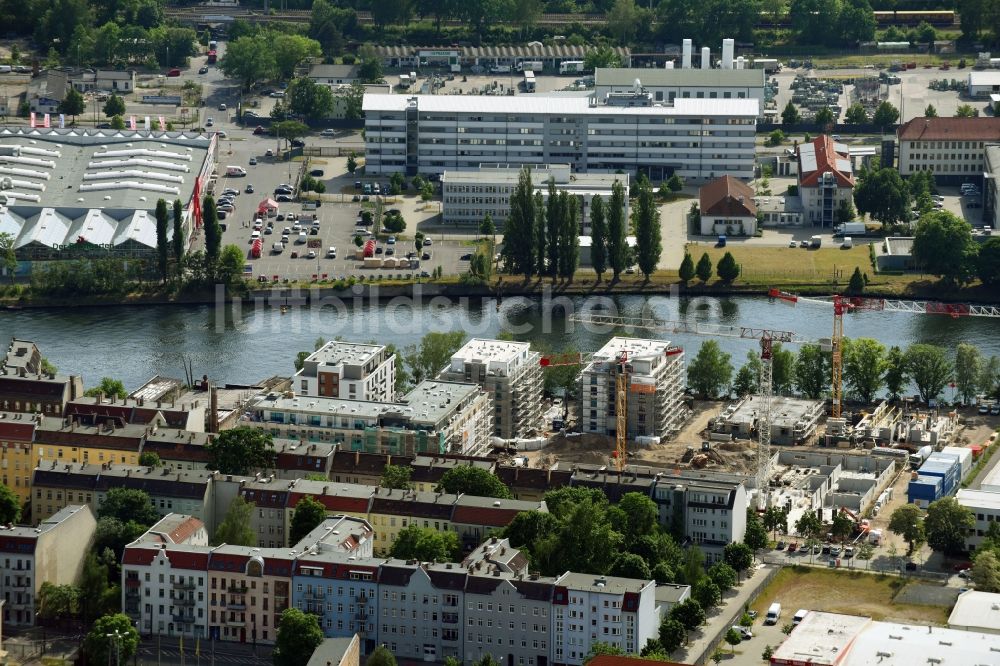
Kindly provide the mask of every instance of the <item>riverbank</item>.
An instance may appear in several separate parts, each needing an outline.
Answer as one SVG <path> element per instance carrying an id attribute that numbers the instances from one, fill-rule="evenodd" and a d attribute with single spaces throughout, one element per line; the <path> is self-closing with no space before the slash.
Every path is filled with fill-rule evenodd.
<path id="1" fill-rule="evenodd" d="M 120 296 L 35 296 L 27 286 L 15 290 L 8 286 L 0 292 L 0 308 L 11 310 L 34 308 L 64 308 L 118 306 L 201 305 L 233 300 L 248 302 L 265 301 L 273 305 L 288 304 L 302 305 L 327 299 L 362 299 L 366 301 L 384 301 L 402 296 L 458 298 L 492 298 L 562 296 L 643 296 L 660 295 L 759 296 L 776 287 L 796 294 L 826 296 L 844 291 L 848 282 L 844 276 L 822 280 L 775 276 L 730 282 L 714 279 L 704 282 L 697 279 L 682 285 L 675 272 L 656 272 L 648 281 L 638 274 L 622 274 L 617 281 L 607 276 L 600 283 L 593 274 L 570 281 L 536 277 L 528 280 L 514 276 L 499 276 L 484 284 L 469 284 L 456 277 L 416 281 L 339 282 L 327 281 L 276 284 L 263 287 L 248 283 L 248 288 L 236 297 L 231 291 L 225 296 L 218 290 L 179 293 L 165 292 L 139 292 Z M 903 298 L 949 302 L 993 303 L 998 300 L 995 291 L 981 285 L 955 289 L 928 277 L 905 275 L 877 275 L 869 279 L 864 295 L 875 298 Z"/>

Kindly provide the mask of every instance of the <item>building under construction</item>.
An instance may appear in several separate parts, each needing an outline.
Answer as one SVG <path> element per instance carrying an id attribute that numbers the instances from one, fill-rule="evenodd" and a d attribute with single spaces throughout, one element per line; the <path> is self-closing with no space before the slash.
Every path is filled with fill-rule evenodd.
<path id="1" fill-rule="evenodd" d="M 685 383 L 683 353 L 667 341 L 620 337 L 614 337 L 595 353 L 592 360 L 582 371 L 580 381 L 580 423 L 582 432 L 613 436 L 616 430 L 616 381 L 621 369 L 618 358 L 624 352 L 627 362 L 625 370 L 628 376 L 627 413 L 627 435 L 628 439 L 643 438 L 666 438 L 676 432 L 684 421 L 688 411 L 683 402 Z"/>
<path id="2" fill-rule="evenodd" d="M 824 401 L 775 396 L 771 402 L 771 443 L 781 445 L 801 445 L 807 443 L 815 434 L 819 421 L 823 414 Z M 742 439 L 749 439 L 756 435 L 763 404 L 762 396 L 754 395 L 726 407 L 724 411 L 710 423 L 710 429 L 713 435 L 712 440 L 726 437 Z"/>

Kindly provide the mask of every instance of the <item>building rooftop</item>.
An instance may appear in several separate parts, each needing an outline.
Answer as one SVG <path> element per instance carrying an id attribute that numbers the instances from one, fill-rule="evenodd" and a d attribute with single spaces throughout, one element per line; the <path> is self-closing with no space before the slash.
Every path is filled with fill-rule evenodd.
<path id="1" fill-rule="evenodd" d="M 755 98 L 737 99 L 712 99 L 678 98 L 670 105 L 660 105 L 629 107 L 595 104 L 592 97 L 552 96 L 540 94 L 509 96 L 365 94 L 362 108 L 366 112 L 404 112 L 411 100 L 415 100 L 420 111 L 426 113 L 465 113 L 510 114 L 522 116 L 526 114 L 554 114 L 611 116 L 615 115 L 634 116 L 638 115 L 700 117 L 740 117 L 757 118 L 760 101 Z"/>
<path id="2" fill-rule="evenodd" d="M 988 116 L 970 118 L 948 117 L 938 117 L 930 118 L 920 117 L 909 120 L 898 128 L 897 135 L 900 141 L 925 140 L 955 140 L 996 141 L 1000 134 L 1000 117 Z"/>
<path id="3" fill-rule="evenodd" d="M 970 506 L 981 507 L 985 509 L 991 509 L 1000 511 L 1000 493 L 981 490 L 959 489 L 956 496 L 957 501 L 964 506 Z M 990 474 L 982 483 L 990 484 Z"/>
<path id="4" fill-rule="evenodd" d="M 526 342 L 475 338 L 465 343 L 459 350 L 452 355 L 453 368 L 456 360 L 462 362 L 487 363 L 491 361 L 508 362 L 521 358 L 530 351 L 530 343 Z"/>
<path id="5" fill-rule="evenodd" d="M 11 537 L 23 539 L 35 539 L 42 534 L 56 528 L 64 521 L 80 511 L 91 512 L 89 507 L 81 505 L 67 505 L 49 517 L 41 521 L 36 527 L 26 526 L 16 526 L 8 527 L 0 526 L 0 551 L 11 552 L 5 545 L 5 539 Z"/>
<path id="6" fill-rule="evenodd" d="M 835 143 L 831 137 L 825 134 L 817 137 L 811 142 L 802 144 L 798 147 L 799 167 L 799 185 L 806 187 L 818 187 L 823 174 L 831 173 L 835 179 L 838 187 L 854 187 L 853 167 L 848 152 L 848 148 L 843 144 Z"/>
<path id="7" fill-rule="evenodd" d="M 948 620 L 949 626 L 956 629 L 973 630 L 979 629 L 995 633 L 1000 632 L 1000 594 L 969 590 L 960 594 Z"/>
<path id="8" fill-rule="evenodd" d="M 771 419 L 772 425 L 792 427 L 801 420 L 811 420 L 823 406 L 822 400 L 814 400 L 795 398 L 784 396 L 773 396 L 771 410 Z M 763 409 L 762 398 L 758 395 L 753 395 L 745 398 L 734 406 L 725 409 L 721 415 L 724 420 L 731 423 L 749 423 L 755 421 L 758 415 Z"/>
<path id="9" fill-rule="evenodd" d="M 599 576 L 591 574 L 568 572 L 558 577 L 555 582 L 557 586 L 564 586 L 568 589 L 611 594 L 637 593 L 649 585 L 655 585 L 655 581 L 609 576 Z"/>
<path id="10" fill-rule="evenodd" d="M 991 86 L 1000 85 L 1000 72 L 985 70 L 983 71 L 971 71 L 968 75 L 968 82 L 970 87 L 975 86 Z"/>
<path id="11" fill-rule="evenodd" d="M 681 600 L 690 596 L 691 586 L 679 584 L 661 584 L 656 587 L 655 597 L 657 602 L 662 603 L 679 603 Z"/>
<path id="12" fill-rule="evenodd" d="M 939 666 L 983 666 L 997 663 L 1000 652 L 1000 635 L 980 632 L 886 622 L 871 622 L 860 631 L 842 662 L 843 666 L 912 666 L 916 664 L 927 664 Z"/>
<path id="13" fill-rule="evenodd" d="M 617 358 L 621 351 L 625 351 L 629 359 L 647 356 L 658 356 L 664 354 L 667 350 L 672 348 L 672 344 L 668 341 L 654 339 L 634 338 L 615 336 L 608 341 L 604 346 L 593 355 L 594 362 L 611 361 Z"/>
<path id="14" fill-rule="evenodd" d="M 851 648 L 852 643 L 861 632 L 872 623 L 871 618 L 858 616 L 811 611 L 792 631 L 788 638 L 775 650 L 771 663 L 788 664 L 796 663 L 809 664 L 816 666 L 833 666 L 843 663 L 843 653 Z"/>
<path id="15" fill-rule="evenodd" d="M 708 87 L 712 88 L 731 87 L 765 87 L 766 72 L 762 69 L 688 69 L 676 68 L 672 69 L 660 68 L 596 68 L 595 73 L 595 86 L 632 86 L 637 78 L 644 87 L 665 87 L 669 86 L 688 87 Z"/>
<path id="16" fill-rule="evenodd" d="M 358 77 L 359 66 L 355 65 L 331 64 L 313 64 L 309 71 L 308 77 L 312 79 L 354 79 Z"/>
<path id="17" fill-rule="evenodd" d="M 201 520 L 189 515 L 169 513 L 145 532 L 136 542 L 147 542 L 155 544 L 172 544 L 177 545 L 187 543 L 201 531 L 205 529 L 205 525 Z M 190 544 L 193 545 L 208 545 L 207 544 Z"/>
<path id="18" fill-rule="evenodd" d="M 427 51 L 440 52 L 444 51 L 456 53 L 461 59 L 492 58 L 522 58 L 530 60 L 540 58 L 547 59 L 551 58 L 584 60 L 585 55 L 597 47 L 589 45 L 574 45 L 564 42 L 545 46 L 539 42 L 532 42 L 524 45 L 474 46 L 457 47 L 453 46 L 413 46 L 405 45 L 375 46 L 375 52 L 379 57 L 386 58 L 412 57 Z M 612 46 L 611 49 L 623 62 L 627 62 L 631 51 L 625 47 Z"/>
<path id="19" fill-rule="evenodd" d="M 702 215 L 735 217 L 756 217 L 757 213 L 753 190 L 749 185 L 734 177 L 727 175 L 716 179 L 701 187 L 699 191 L 700 210 Z"/>
<path id="20" fill-rule="evenodd" d="M 914 237 L 886 237 L 884 241 L 885 254 L 899 256 L 908 256 L 912 254 L 912 249 Z"/>
<path id="21" fill-rule="evenodd" d="M 384 345 L 369 344 L 337 341 L 332 341 L 327 343 L 320 349 L 307 356 L 306 362 L 329 366 L 338 366 L 343 365 L 360 366 L 369 362 L 385 349 Z"/>
<path id="22" fill-rule="evenodd" d="M 621 181 L 627 192 L 629 180 L 628 174 L 599 173 L 572 173 L 570 165 L 564 164 L 553 164 L 549 165 L 530 165 L 533 184 L 540 190 L 545 190 L 550 176 L 565 189 L 575 192 L 591 188 L 602 191 L 609 190 L 616 181 Z M 523 164 L 481 164 L 478 169 L 466 170 L 446 170 L 442 176 L 442 183 L 494 183 L 517 184 Z"/>
<path id="23" fill-rule="evenodd" d="M 439 426 L 446 417 L 457 409 L 459 405 L 469 397 L 480 393 L 482 389 L 477 384 L 435 380 L 424 380 L 405 395 L 402 401 L 405 406 L 403 411 L 412 423 L 435 427 Z"/>
<path id="24" fill-rule="evenodd" d="M 357 635 L 349 637 L 325 638 L 323 641 L 313 652 L 306 666 L 339 666 L 351 648 L 359 639 Z"/>

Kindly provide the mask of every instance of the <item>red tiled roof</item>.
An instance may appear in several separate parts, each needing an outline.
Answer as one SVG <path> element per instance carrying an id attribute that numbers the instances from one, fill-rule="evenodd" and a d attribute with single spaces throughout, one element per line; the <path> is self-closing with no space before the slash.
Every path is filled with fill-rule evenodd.
<path id="1" fill-rule="evenodd" d="M 452 518 L 453 523 L 488 526 L 493 527 L 507 527 L 520 511 L 515 509 L 509 509 L 493 507 L 467 506 L 459 504 L 455 508 Z"/>
<path id="2" fill-rule="evenodd" d="M 12 421 L 4 420 L 0 422 L 0 439 L 11 441 L 18 441 L 29 442 L 33 440 L 34 423 L 29 421 Z"/>
<path id="3" fill-rule="evenodd" d="M 183 543 L 199 530 L 204 527 L 204 523 L 198 519 L 190 516 L 179 525 L 179 526 L 168 534 L 174 543 Z"/>
<path id="4" fill-rule="evenodd" d="M 816 168 L 812 170 L 806 170 L 801 164 L 801 146 L 800 150 L 799 181 L 800 187 L 812 187 L 817 186 L 822 175 L 828 172 L 833 173 L 839 187 L 853 187 L 854 179 L 852 174 L 840 171 L 837 165 L 837 159 L 848 159 L 848 155 L 836 153 L 833 139 L 827 135 L 821 135 L 812 141 L 816 162 Z"/>
<path id="5" fill-rule="evenodd" d="M 993 141 L 1000 140 L 1000 118 L 989 116 L 970 118 L 948 117 L 927 118 L 921 117 L 912 119 L 899 127 L 897 133 L 899 141 L 926 140 L 956 140 Z"/>
<path id="6" fill-rule="evenodd" d="M 709 182 L 700 189 L 699 194 L 701 215 L 720 216 L 756 217 L 756 208 L 753 198 L 754 194 L 752 189 L 745 183 L 731 176 L 727 175 Z"/>
<path id="7" fill-rule="evenodd" d="M 290 492 L 288 500 L 288 507 L 295 507 L 299 501 L 308 496 L 322 504 L 328 511 L 358 513 L 364 513 L 368 512 L 369 498 L 364 498 L 350 497 L 324 494 L 318 495 L 309 493 L 295 492 Z"/>
<path id="8" fill-rule="evenodd" d="M 122 565 L 148 565 L 152 562 L 156 555 L 156 550 L 152 549 L 133 547 L 128 547 L 124 550 Z"/>
<path id="9" fill-rule="evenodd" d="M 168 549 L 167 556 L 170 562 L 172 568 L 200 571 L 207 571 L 210 554 L 207 549 L 203 552 L 199 552 L 177 551 Z"/>

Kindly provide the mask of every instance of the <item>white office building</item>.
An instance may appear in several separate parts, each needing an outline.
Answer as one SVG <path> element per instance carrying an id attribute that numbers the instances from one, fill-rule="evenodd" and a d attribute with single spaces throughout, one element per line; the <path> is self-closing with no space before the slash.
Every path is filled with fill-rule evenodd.
<path id="1" fill-rule="evenodd" d="M 627 412 L 628 438 L 643 436 L 665 437 L 679 428 L 686 414 L 682 399 L 685 383 L 683 352 L 667 341 L 619 337 L 614 337 L 600 349 L 581 373 L 580 402 L 580 425 L 584 432 L 613 435 L 616 429 L 616 381 L 619 373 L 618 354 L 625 352 L 628 362 L 628 379 Z"/>
<path id="2" fill-rule="evenodd" d="M 677 99 L 756 99 L 759 103 L 759 112 L 763 112 L 765 99 L 765 86 L 766 74 L 763 69 L 685 69 L 647 68 L 597 68 L 595 72 L 595 96 L 602 100 L 607 94 L 634 91 L 636 81 L 640 82 L 642 89 L 652 94 L 654 103 L 669 103 Z"/>
<path id="3" fill-rule="evenodd" d="M 473 170 L 447 170 L 442 177 L 442 214 L 444 223 L 478 227 L 488 212 L 499 230 L 510 213 L 510 198 L 517 185 L 522 168 L 520 164 L 484 164 Z M 614 183 L 621 182 L 625 192 L 624 215 L 628 217 L 629 174 L 597 173 L 573 174 L 569 164 L 537 165 L 531 167 L 532 184 L 537 192 L 548 198 L 548 184 L 551 177 L 558 191 L 566 191 L 578 200 L 578 218 L 583 233 L 589 234 L 590 207 L 594 196 L 601 196 L 606 206 L 610 200 Z"/>
<path id="4" fill-rule="evenodd" d="M 982 544 L 991 524 L 995 522 L 1000 522 L 1000 492 L 986 489 L 979 490 L 959 489 L 956 498 L 958 503 L 970 510 L 975 518 L 975 526 L 966 533 L 966 546 L 969 551 L 973 551 Z M 984 489 L 987 482 L 992 482 L 992 478 L 988 477 L 984 482 Z"/>
<path id="5" fill-rule="evenodd" d="M 753 171 L 755 127 L 760 105 L 757 99 L 712 99 L 676 98 L 673 103 L 656 103 L 650 93 L 612 93 L 605 97 L 528 95 L 507 97 L 448 95 L 365 95 L 363 105 L 365 116 L 366 173 L 374 175 L 400 173 L 442 174 L 447 171 L 476 169 L 483 163 L 529 164 L 569 164 L 574 172 L 646 173 L 654 183 L 676 173 L 690 182 L 704 182 L 726 174 L 750 180 Z"/>
<path id="6" fill-rule="evenodd" d="M 986 167 L 984 149 L 987 143 L 992 143 L 1000 139 L 1000 117 L 986 117 L 964 118 L 952 117 L 914 118 L 900 126 L 897 131 L 899 146 L 899 173 L 907 177 L 919 171 L 931 171 L 938 183 L 980 182 Z"/>
<path id="7" fill-rule="evenodd" d="M 293 389 L 299 396 L 328 397 L 381 402 L 391 401 L 394 397 L 395 371 L 395 355 L 390 353 L 385 345 L 353 343 L 340 341 L 331 341 L 307 357 L 301 370 L 294 376 Z"/>

